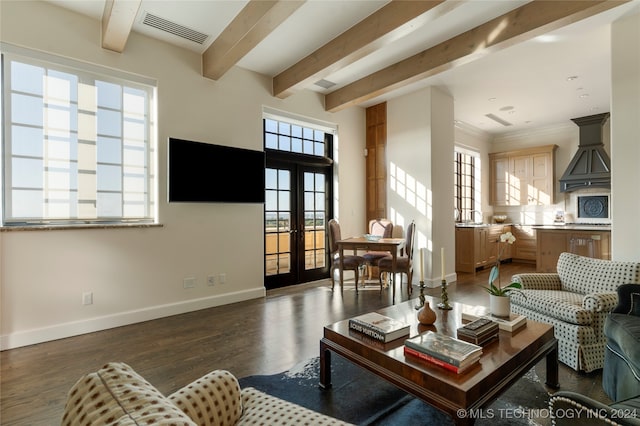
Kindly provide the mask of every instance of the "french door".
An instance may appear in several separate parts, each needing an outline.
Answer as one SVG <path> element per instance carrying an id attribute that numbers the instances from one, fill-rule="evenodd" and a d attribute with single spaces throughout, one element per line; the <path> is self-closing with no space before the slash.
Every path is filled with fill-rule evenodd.
<path id="1" fill-rule="evenodd" d="M 265 203 L 265 285 L 267 289 L 303 283 L 327 277 L 329 268 L 328 243 L 326 232 L 327 219 L 330 215 L 330 195 L 331 167 L 294 163 L 283 161 L 271 160 L 267 157 L 265 188 L 266 192 Z"/>

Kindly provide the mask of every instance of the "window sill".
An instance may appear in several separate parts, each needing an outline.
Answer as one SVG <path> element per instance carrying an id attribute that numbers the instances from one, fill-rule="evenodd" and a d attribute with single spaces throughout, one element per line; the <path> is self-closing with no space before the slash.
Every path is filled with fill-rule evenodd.
<path id="1" fill-rule="evenodd" d="M 66 225 L 52 225 L 48 224 L 27 226 L 6 226 L 0 227 L 0 232 L 27 231 L 42 231 L 63 230 L 108 229 L 139 228 L 148 228 L 163 227 L 163 224 L 151 223 L 136 223 L 132 224 L 88 224 Z"/>

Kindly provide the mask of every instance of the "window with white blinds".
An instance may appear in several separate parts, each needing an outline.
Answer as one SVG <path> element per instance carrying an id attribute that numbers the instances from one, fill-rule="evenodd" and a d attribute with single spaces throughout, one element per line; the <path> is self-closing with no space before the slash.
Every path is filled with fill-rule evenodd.
<path id="1" fill-rule="evenodd" d="M 33 57 L 3 52 L 2 58 L 3 136 L 3 225 L 96 223 L 154 222 L 155 164 L 153 108 L 156 86 L 121 78 L 121 73 L 110 75 L 108 69 L 101 73 L 96 67 L 59 59 L 47 61 L 41 53 Z"/>

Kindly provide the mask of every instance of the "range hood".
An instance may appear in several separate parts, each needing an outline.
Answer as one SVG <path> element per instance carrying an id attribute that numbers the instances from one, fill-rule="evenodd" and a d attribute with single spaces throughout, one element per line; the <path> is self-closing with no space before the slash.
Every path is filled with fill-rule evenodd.
<path id="1" fill-rule="evenodd" d="M 609 112 L 595 115 L 572 119 L 579 127 L 579 144 L 578 149 L 560 180 L 560 192 L 568 192 L 588 188 L 611 188 L 610 165 L 610 159 L 604 148 L 603 137 L 603 125 L 609 117 Z"/>

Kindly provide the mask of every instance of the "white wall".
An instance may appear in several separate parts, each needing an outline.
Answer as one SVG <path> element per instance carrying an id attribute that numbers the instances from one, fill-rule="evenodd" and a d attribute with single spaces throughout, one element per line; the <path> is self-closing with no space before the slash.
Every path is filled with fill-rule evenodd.
<path id="1" fill-rule="evenodd" d="M 167 204 L 166 199 L 166 141 L 170 136 L 258 150 L 262 149 L 262 105 L 336 124 L 339 128 L 339 175 L 341 199 L 338 212 L 345 234 L 360 232 L 364 227 L 364 170 L 365 122 L 364 109 L 356 107 L 334 114 L 325 112 L 321 96 L 311 92 L 302 92 L 282 101 L 270 96 L 270 79 L 236 67 L 217 82 L 201 77 L 201 56 L 134 33 L 130 35 L 124 54 L 115 53 L 100 48 L 100 23 L 39 1 L 1 2 L 0 41 L 142 75 L 158 80 L 159 220 L 162 227 L 123 229 L 0 231 L 1 348 L 5 349 L 173 314 L 263 296 L 263 205 L 209 204 Z M 227 273 L 227 283 L 209 287 L 204 283 L 208 274 Z M 198 286 L 193 289 L 183 289 L 184 277 L 196 277 Z M 94 294 L 94 303 L 85 307 L 81 302 L 82 292 Z"/>
<path id="2" fill-rule="evenodd" d="M 445 247 L 445 257 L 448 261 L 445 266 L 448 281 L 455 281 L 455 249 L 452 186 L 454 137 L 453 100 L 449 95 L 434 87 L 429 87 L 387 102 L 387 161 L 390 184 L 387 190 L 387 202 L 391 218 L 395 223 L 405 226 L 415 219 L 416 225 L 414 283 L 418 283 L 420 274 L 419 249 L 425 247 L 425 283 L 429 286 L 440 285 L 441 271 L 441 248 Z"/>
<path id="3" fill-rule="evenodd" d="M 640 18 L 640 13 L 624 18 L 612 24 L 612 78 L 613 82 L 612 93 L 612 144 L 612 214 L 614 226 L 612 230 L 612 258 L 617 260 L 640 261 L 640 226 L 638 218 L 640 211 L 640 199 L 638 186 L 640 182 Z"/>

